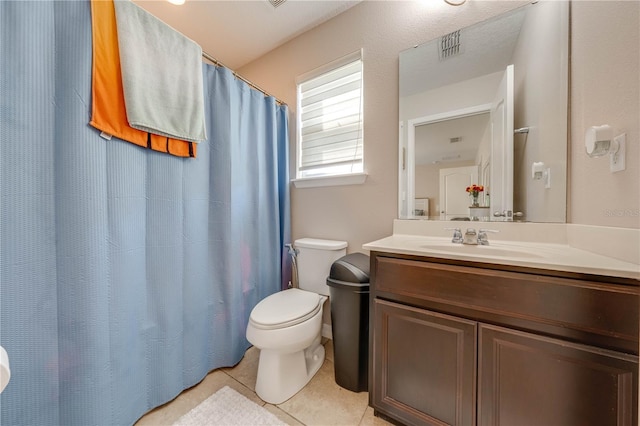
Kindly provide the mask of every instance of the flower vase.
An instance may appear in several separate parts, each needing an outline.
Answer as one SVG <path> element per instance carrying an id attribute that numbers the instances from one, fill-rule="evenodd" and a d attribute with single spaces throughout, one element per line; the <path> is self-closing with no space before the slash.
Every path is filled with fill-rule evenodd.
<path id="1" fill-rule="evenodd" d="M 480 194 L 471 194 L 471 207 L 479 207 L 478 196 Z"/>

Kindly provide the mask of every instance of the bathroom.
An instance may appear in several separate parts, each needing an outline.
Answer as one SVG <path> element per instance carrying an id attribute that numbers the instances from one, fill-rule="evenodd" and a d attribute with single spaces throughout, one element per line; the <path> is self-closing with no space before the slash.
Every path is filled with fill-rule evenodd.
<path id="1" fill-rule="evenodd" d="M 320 25 L 290 40 L 263 56 L 235 70 L 239 74 L 289 105 L 290 160 L 295 158 L 295 114 L 297 77 L 362 48 L 364 72 L 364 168 L 367 180 L 362 184 L 301 188 L 291 185 L 291 241 L 306 237 L 346 241 L 349 253 L 363 251 L 362 245 L 394 234 L 394 220 L 398 219 L 398 140 L 399 56 L 401 52 L 445 34 L 512 10 L 529 2 L 491 2 L 468 0 L 460 6 L 449 5 L 443 1 L 387 2 L 363 1 Z M 600 245 L 612 254 L 624 250 L 614 243 L 603 243 L 608 228 L 619 228 L 637 240 L 640 227 L 640 165 L 639 80 L 639 6 L 637 2 L 576 2 L 571 3 L 569 100 L 567 148 L 566 224 L 593 227 L 594 237 L 585 238 L 586 244 Z M 585 132 L 590 127 L 609 123 L 615 134 L 626 133 L 626 170 L 611 174 L 607 158 L 589 158 L 585 152 Z M 12 367 L 11 381 L 0 397 L 3 424 L 15 424 L 17 419 L 8 416 L 11 387 L 19 383 L 21 371 L 30 374 L 12 354 L 12 343 L 2 329 L 13 319 L 6 316 L 3 300 L 1 344 L 8 351 Z M 63 342 L 46 342 L 71 351 L 66 364 L 55 367 L 60 375 L 72 369 L 78 360 L 72 353 L 81 350 Z M 2 227 L 4 236 L 13 223 L 5 221 L 9 198 L 4 197 L 12 180 L 3 173 Z M 1 287 L 12 285 L 8 266 L 3 262 Z M 19 53 L 3 50 L 3 76 L 6 64 Z M 21 318 L 24 336 L 33 334 L 28 318 Z M 2 257 L 6 259 L 9 243 L 2 237 Z M 2 157 L 5 171 L 5 137 L 3 132 Z M 171 12 L 173 6 L 157 4 L 158 8 Z M 291 161 L 289 175 L 295 177 L 295 162 Z M 4 111 L 10 101 L 2 94 Z M 39 367 L 53 375 L 53 367 Z M 322 322 L 329 324 L 328 309 Z M 32 309 L 52 309 L 46 304 Z M 495 224 L 504 227 L 528 224 Z M 45 399 L 56 395 L 49 389 Z M 88 309 L 101 309 L 97 303 Z M 362 414 L 367 405 L 365 395 Z M 38 410 L 23 406 L 22 410 Z M 73 407 L 61 407 L 62 412 Z"/>

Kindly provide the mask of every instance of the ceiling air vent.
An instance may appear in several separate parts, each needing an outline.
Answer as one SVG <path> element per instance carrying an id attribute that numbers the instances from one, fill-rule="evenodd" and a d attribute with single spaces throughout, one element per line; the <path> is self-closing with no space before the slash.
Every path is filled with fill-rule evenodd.
<path id="1" fill-rule="evenodd" d="M 276 8 L 283 4 L 287 0 L 268 0 L 269 3 L 275 8 Z"/>
<path id="2" fill-rule="evenodd" d="M 461 30 L 457 30 L 441 37 L 439 53 L 440 55 L 440 60 L 444 60 L 462 53 L 461 48 Z"/>
<path id="3" fill-rule="evenodd" d="M 462 141 L 462 137 L 452 137 L 451 139 L 450 137 L 449 143 L 457 143 Z"/>

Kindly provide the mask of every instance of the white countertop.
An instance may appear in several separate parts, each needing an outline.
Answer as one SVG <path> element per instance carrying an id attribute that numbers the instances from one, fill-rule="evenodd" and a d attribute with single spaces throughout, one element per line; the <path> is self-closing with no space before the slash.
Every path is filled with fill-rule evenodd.
<path id="1" fill-rule="evenodd" d="M 395 234 L 388 237 L 362 245 L 365 250 L 402 254 L 437 257 L 448 259 L 527 267 L 542 269 L 564 271 L 618 277 L 631 278 L 640 280 L 640 264 L 628 262 L 604 255 L 595 253 L 560 243 L 525 242 L 490 239 L 494 234 L 489 234 L 490 246 L 480 246 L 456 244 L 452 243 L 450 237 L 399 234 Z"/>

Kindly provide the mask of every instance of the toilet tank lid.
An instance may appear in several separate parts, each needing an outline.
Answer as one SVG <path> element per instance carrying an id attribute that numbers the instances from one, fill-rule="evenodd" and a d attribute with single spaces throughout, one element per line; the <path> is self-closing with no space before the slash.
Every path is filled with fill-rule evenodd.
<path id="1" fill-rule="evenodd" d="M 298 248 L 309 248 L 325 250 L 339 250 L 347 247 L 347 242 L 343 241 L 308 238 L 295 239 L 294 246 Z"/>

